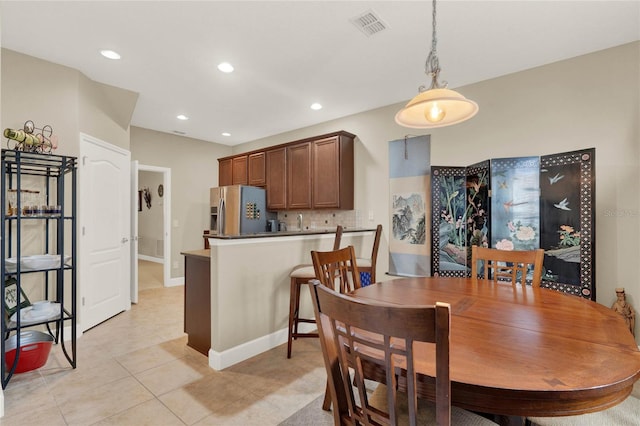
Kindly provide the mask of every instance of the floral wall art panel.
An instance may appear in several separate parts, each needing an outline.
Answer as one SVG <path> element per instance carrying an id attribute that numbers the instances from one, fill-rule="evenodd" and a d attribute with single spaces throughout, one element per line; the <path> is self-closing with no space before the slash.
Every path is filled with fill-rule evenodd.
<path id="1" fill-rule="evenodd" d="M 431 247 L 429 221 L 426 220 L 431 209 L 428 195 L 430 186 L 430 136 L 409 137 L 389 142 L 390 214 L 391 220 L 389 238 L 389 274 L 401 276 L 430 276 L 430 253 L 429 248 Z"/>
<path id="2" fill-rule="evenodd" d="M 444 167 L 434 166 L 432 169 L 431 188 L 432 210 L 431 214 L 432 228 L 432 275 L 437 276 L 456 276 L 461 277 L 467 275 L 467 234 L 464 216 L 467 209 L 466 182 L 466 167 Z"/>
<path id="3" fill-rule="evenodd" d="M 466 184 L 467 207 L 465 214 L 465 219 L 467 231 L 467 241 L 468 247 L 475 245 L 477 246 L 488 247 L 491 233 L 490 224 L 491 213 L 490 196 L 490 160 L 485 161 L 472 165 L 466 168 Z M 467 256 L 470 262 L 470 249 Z"/>
<path id="4" fill-rule="evenodd" d="M 433 275 L 462 277 L 467 276 L 470 269 L 471 245 L 488 246 L 490 230 L 490 162 L 488 160 L 466 167 L 432 167 L 432 183 L 431 188 L 433 209 L 431 213 L 432 229 L 432 269 Z"/>
<path id="5" fill-rule="evenodd" d="M 594 173 L 595 149 L 589 149 L 573 152 L 549 155 L 541 157 L 540 175 L 540 247 L 545 250 L 544 271 L 542 286 L 581 296 L 595 300 L 595 269 L 594 218 L 593 213 L 595 180 Z"/>
<path id="6" fill-rule="evenodd" d="M 490 247 L 506 250 L 530 250 L 539 248 L 540 236 L 540 190 L 539 186 L 540 164 L 540 157 L 521 157 L 517 158 L 491 159 L 491 238 Z"/>

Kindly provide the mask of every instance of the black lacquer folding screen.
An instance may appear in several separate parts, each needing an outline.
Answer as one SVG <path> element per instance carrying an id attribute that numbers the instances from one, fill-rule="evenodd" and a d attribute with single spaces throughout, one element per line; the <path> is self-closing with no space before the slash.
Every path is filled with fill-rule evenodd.
<path id="1" fill-rule="evenodd" d="M 545 156 L 492 159 L 467 167 L 432 167 L 432 274 L 443 276 L 468 276 L 470 272 L 470 246 L 477 245 L 513 250 L 527 250 L 540 247 L 545 250 L 544 270 L 542 286 L 595 300 L 595 219 L 594 215 L 595 197 L 595 148 Z"/>

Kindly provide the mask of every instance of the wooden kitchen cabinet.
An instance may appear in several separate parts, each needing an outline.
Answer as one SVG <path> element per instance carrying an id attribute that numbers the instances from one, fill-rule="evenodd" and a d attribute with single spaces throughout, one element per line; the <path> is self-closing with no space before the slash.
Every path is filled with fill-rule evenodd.
<path id="1" fill-rule="evenodd" d="M 286 153 L 286 147 L 279 148 L 266 151 L 266 180 L 267 210 L 283 210 L 287 208 L 287 173 L 286 162 L 287 158 Z"/>
<path id="2" fill-rule="evenodd" d="M 262 187 L 266 185 L 266 169 L 265 152 L 259 152 L 248 155 L 248 185 Z"/>
<path id="3" fill-rule="evenodd" d="M 232 184 L 233 177 L 232 158 L 219 159 L 219 173 L 218 186 L 224 186 Z"/>
<path id="4" fill-rule="evenodd" d="M 311 142 L 305 142 L 287 147 L 287 209 L 300 209 L 307 210 L 312 208 L 312 186 L 311 182 L 312 174 L 312 151 Z"/>
<path id="5" fill-rule="evenodd" d="M 331 208 L 349 210 L 353 209 L 354 201 L 354 155 L 353 138 L 345 135 L 337 135 L 330 137 L 316 140 L 312 142 L 312 149 L 313 169 L 312 184 L 313 190 L 312 194 L 313 208 L 318 209 Z"/>
<path id="6" fill-rule="evenodd" d="M 354 145 L 355 135 L 344 131 L 330 133 L 224 158 L 219 160 L 219 186 L 237 184 L 265 187 L 267 195 L 267 209 L 272 211 L 285 210 L 335 209 L 348 210 L 354 209 Z"/>
<path id="7" fill-rule="evenodd" d="M 247 170 L 248 170 L 248 155 L 240 155 L 242 156 L 232 157 L 232 185 L 246 185 L 248 176 Z"/>
<path id="8" fill-rule="evenodd" d="M 210 254 L 210 250 L 196 250 L 182 253 L 185 257 L 184 313 L 184 331 L 188 336 L 187 345 L 201 353 L 208 356 L 209 349 L 211 348 L 211 282 L 210 267 L 211 261 Z"/>

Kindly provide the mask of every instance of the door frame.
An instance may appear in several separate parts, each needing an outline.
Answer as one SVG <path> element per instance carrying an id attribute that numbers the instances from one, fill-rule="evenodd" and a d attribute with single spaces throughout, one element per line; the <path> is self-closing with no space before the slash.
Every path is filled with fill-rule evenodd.
<path id="1" fill-rule="evenodd" d="M 138 171 L 145 171 L 162 173 L 163 177 L 163 187 L 164 191 L 163 200 L 163 232 L 164 236 L 163 249 L 163 286 L 167 287 L 171 286 L 171 264 L 172 260 L 171 251 L 171 168 L 138 164 Z M 131 260 L 137 262 L 138 258 L 138 250 L 136 249 Z M 132 211 L 137 212 L 137 206 L 132 206 Z M 134 238 L 139 238 L 136 234 Z M 134 283 L 132 281 L 132 288 Z"/>

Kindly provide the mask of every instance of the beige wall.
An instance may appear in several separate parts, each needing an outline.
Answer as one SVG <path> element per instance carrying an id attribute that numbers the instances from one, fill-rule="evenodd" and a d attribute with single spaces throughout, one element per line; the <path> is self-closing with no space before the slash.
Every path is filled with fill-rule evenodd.
<path id="1" fill-rule="evenodd" d="M 171 168 L 171 215 L 172 219 L 171 236 L 171 278 L 184 277 L 184 260 L 180 252 L 202 248 L 204 241 L 202 237 L 204 229 L 209 229 L 209 189 L 218 185 L 218 165 L 217 158 L 231 155 L 231 147 L 221 145 L 131 126 L 131 146 L 132 160 L 138 160 L 142 165 Z"/>
<path id="2" fill-rule="evenodd" d="M 597 300 L 609 307 L 615 300 L 615 287 L 625 287 L 628 301 L 640 309 L 640 284 L 636 266 L 640 258 L 640 195 L 636 188 L 640 181 L 640 133 L 639 129 L 640 69 L 640 43 L 636 42 L 610 49 L 459 88 L 460 92 L 480 104 L 480 112 L 475 118 L 460 125 L 427 131 L 402 128 L 394 123 L 394 115 L 404 104 L 397 104 L 286 133 L 254 141 L 234 148 L 235 153 L 338 130 L 344 130 L 357 134 L 355 179 L 356 191 L 355 207 L 363 212 L 374 211 L 374 222 L 382 222 L 385 227 L 379 260 L 382 270 L 388 269 L 387 244 L 389 222 L 388 141 L 399 139 L 406 135 L 431 134 L 432 165 L 466 166 L 485 159 L 515 156 L 542 155 L 596 147 L 596 277 Z"/>
<path id="3" fill-rule="evenodd" d="M 53 127 L 53 133 L 59 137 L 59 147 L 56 153 L 60 155 L 77 156 L 79 151 L 79 109 L 78 98 L 80 73 L 76 70 L 6 49 L 2 49 L 1 85 L 2 89 L 1 97 L 3 126 L 10 128 L 22 128 L 25 121 L 32 120 L 38 128 L 48 124 Z M 6 140 L 2 141 L 3 148 L 6 147 Z"/>
<path id="4" fill-rule="evenodd" d="M 79 133 L 82 132 L 125 149 L 129 150 L 129 122 L 137 100 L 137 93 L 94 82 L 76 70 L 6 49 L 2 49 L 1 87 L 2 121 L 4 127 L 21 128 L 26 120 L 32 120 L 38 128 L 49 124 L 59 141 L 59 146 L 55 153 L 59 155 L 79 156 Z"/>

